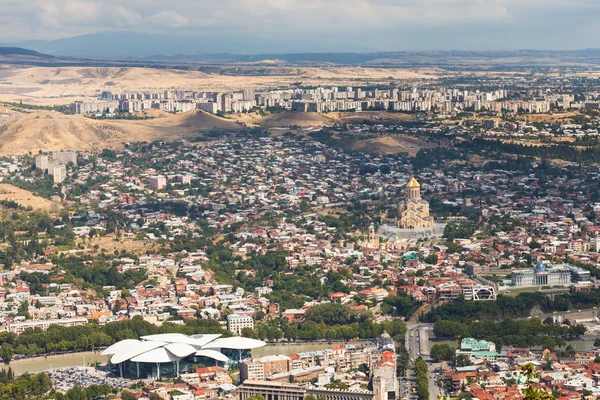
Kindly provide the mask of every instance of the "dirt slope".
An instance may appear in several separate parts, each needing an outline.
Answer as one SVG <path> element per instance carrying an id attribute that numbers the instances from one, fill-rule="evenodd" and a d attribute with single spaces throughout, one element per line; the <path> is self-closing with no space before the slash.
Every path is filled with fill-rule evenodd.
<path id="1" fill-rule="evenodd" d="M 407 153 L 411 156 L 415 156 L 418 151 L 422 148 L 429 148 L 431 145 L 419 139 L 402 135 L 398 135 L 394 136 L 387 136 L 359 141 L 353 144 L 352 149 L 378 154 L 394 154 L 399 152 L 403 152 Z"/>
<path id="2" fill-rule="evenodd" d="M 295 126 L 306 127 L 330 125 L 336 121 L 319 113 L 307 113 L 285 112 L 278 114 L 273 114 L 266 117 L 260 122 L 260 126 L 268 128 L 275 127 L 282 127 Z"/>
<path id="3" fill-rule="evenodd" d="M 208 130 L 225 130 L 234 131 L 241 128 L 236 123 L 213 116 L 200 111 L 192 111 L 184 114 L 146 120 L 95 120 L 80 116 L 69 116 L 54 112 L 41 111 L 28 114 L 22 114 L 16 121 L 0 126 L 0 153 L 7 154 L 22 154 L 30 152 L 65 150 L 96 151 L 106 148 L 121 148 L 125 142 L 148 141 L 159 139 L 167 139 L 172 140 L 180 138 L 197 136 Z"/>
<path id="4" fill-rule="evenodd" d="M 11 200 L 16 202 L 23 207 L 28 207 L 30 206 L 34 209 L 38 209 L 46 211 L 56 211 L 61 207 L 59 203 L 53 202 L 44 198 L 36 196 L 30 192 L 8 184 L 0 184 L 0 200 Z"/>

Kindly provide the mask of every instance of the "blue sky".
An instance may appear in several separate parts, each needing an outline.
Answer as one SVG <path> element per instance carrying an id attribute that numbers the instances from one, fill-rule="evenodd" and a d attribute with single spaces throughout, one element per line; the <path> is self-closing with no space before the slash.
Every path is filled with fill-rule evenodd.
<path id="1" fill-rule="evenodd" d="M 423 50 L 576 49 L 600 46 L 597 32 L 600 27 L 600 0 L 323 0 L 178 0 L 172 1 L 138 0 L 0 0 L 0 42 L 19 42 L 27 40 L 50 40 L 105 31 L 128 31 L 159 34 L 184 35 L 200 38 L 209 36 L 213 40 L 225 38 L 223 51 L 236 37 L 255 41 L 264 52 L 305 51 Z"/>

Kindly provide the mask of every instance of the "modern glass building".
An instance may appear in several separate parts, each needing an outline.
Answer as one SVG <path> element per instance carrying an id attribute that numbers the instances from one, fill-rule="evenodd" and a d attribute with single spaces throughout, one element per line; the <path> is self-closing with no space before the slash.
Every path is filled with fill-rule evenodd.
<path id="1" fill-rule="evenodd" d="M 265 345 L 263 341 L 241 337 L 232 337 L 222 338 L 217 334 L 195 335 L 190 336 L 181 334 L 160 334 L 141 337 L 140 340 L 130 339 L 124 340 L 114 344 L 103 351 L 102 355 L 110 355 L 110 368 L 116 375 L 136 379 L 148 379 L 173 378 L 190 371 L 193 366 L 201 365 L 206 366 L 221 365 L 227 368 L 235 366 L 244 359 L 250 357 L 251 350 Z"/>

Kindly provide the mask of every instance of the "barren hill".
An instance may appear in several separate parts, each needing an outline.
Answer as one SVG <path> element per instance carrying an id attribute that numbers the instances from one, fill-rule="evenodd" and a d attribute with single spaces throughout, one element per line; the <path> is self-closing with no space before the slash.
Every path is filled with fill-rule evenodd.
<path id="1" fill-rule="evenodd" d="M 283 113 L 270 115 L 264 118 L 260 121 L 260 125 L 267 128 L 278 127 L 286 127 L 293 126 L 308 127 L 330 125 L 336 122 L 334 119 L 327 117 L 322 114 L 314 113 L 303 113 L 285 112 Z"/>
<path id="2" fill-rule="evenodd" d="M 30 192 L 8 184 L 0 184 L 0 200 L 9 200 L 17 202 L 20 206 L 27 207 L 31 206 L 34 209 L 38 209 L 48 211 L 56 211 L 61 208 L 60 203 L 54 202 L 44 198 L 37 196 Z"/>
<path id="3" fill-rule="evenodd" d="M 403 152 L 407 153 L 411 156 L 415 156 L 418 151 L 422 148 L 430 148 L 432 146 L 426 142 L 413 137 L 402 135 L 397 135 L 395 136 L 386 136 L 377 138 L 358 141 L 352 145 L 352 149 L 378 154 L 393 154 Z"/>
<path id="4" fill-rule="evenodd" d="M 102 91 L 125 92 L 153 92 L 176 89 L 218 91 L 239 90 L 240 88 L 261 89 L 285 86 L 300 82 L 305 85 L 319 86 L 325 84 L 354 86 L 362 82 L 373 84 L 380 82 L 388 82 L 390 77 L 394 79 L 438 78 L 434 70 L 418 71 L 395 69 L 348 67 L 281 67 L 273 65 L 228 68 L 223 72 L 220 67 L 207 68 L 205 72 L 191 69 L 187 70 L 112 66 L 84 67 L 2 67 L 0 58 L 0 93 L 3 101 L 18 102 L 40 105 L 61 105 L 68 104 L 76 100 L 87 100 L 98 97 Z"/>
<path id="5" fill-rule="evenodd" d="M 360 123 L 363 121 L 410 121 L 415 118 L 409 114 L 391 113 L 380 111 L 367 111 L 363 112 L 331 112 L 323 114 L 309 112 L 305 113 L 299 112 L 289 112 L 269 114 L 254 112 L 235 114 L 227 117 L 248 127 L 279 128 L 283 128 L 293 126 L 304 128 L 309 127 L 317 127 L 342 123 Z"/>
<path id="6" fill-rule="evenodd" d="M 95 120 L 81 116 L 69 116 L 54 112 L 41 111 L 22 115 L 16 120 L 0 126 L 0 153 L 9 154 L 23 154 L 28 152 L 65 150 L 96 151 L 106 148 L 121 148 L 125 142 L 148 141 L 159 139 L 173 139 L 198 136 L 207 130 L 222 130 L 233 131 L 241 129 L 236 123 L 212 116 L 200 111 L 192 111 L 184 114 L 148 120 Z"/>

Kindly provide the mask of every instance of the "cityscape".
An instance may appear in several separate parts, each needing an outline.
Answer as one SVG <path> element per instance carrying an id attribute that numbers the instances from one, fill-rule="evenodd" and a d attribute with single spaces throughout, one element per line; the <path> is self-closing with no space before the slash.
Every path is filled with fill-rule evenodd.
<path id="1" fill-rule="evenodd" d="M 539 3 L 457 1 L 383 2 L 374 0 L 282 2 L 133 2 L 53 0 L 26 5 L 0 0 L 0 221 L 0 399 L 38 400 L 600 400 L 600 53 L 595 47 L 598 6 L 584 1 Z"/>

